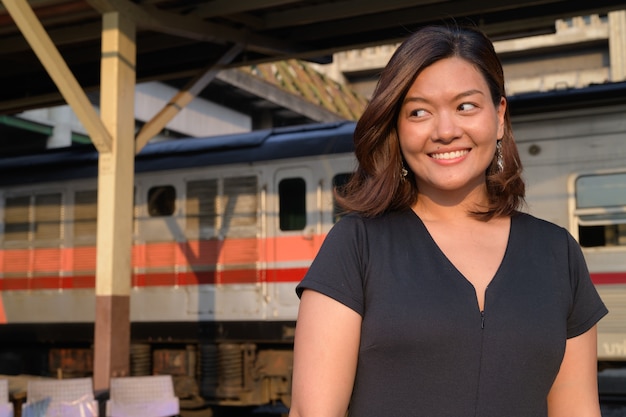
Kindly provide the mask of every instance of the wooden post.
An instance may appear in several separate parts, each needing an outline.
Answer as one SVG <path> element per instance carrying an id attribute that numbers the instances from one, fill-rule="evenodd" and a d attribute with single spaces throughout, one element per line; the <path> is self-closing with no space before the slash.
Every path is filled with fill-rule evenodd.
<path id="1" fill-rule="evenodd" d="M 609 27 L 609 43 L 610 65 L 610 74 L 612 82 L 618 82 L 626 80 L 626 11 L 624 10 L 610 12 L 608 15 Z"/>
<path id="2" fill-rule="evenodd" d="M 131 267 L 133 227 L 134 159 L 135 154 L 134 137 L 134 102 L 136 70 L 135 24 L 118 12 L 103 13 L 101 77 L 101 120 L 112 136 L 111 152 L 99 152 L 97 249 L 96 284 L 95 346 L 94 359 L 94 391 L 108 390 L 111 377 L 129 376 L 130 346 L 130 311 Z"/>

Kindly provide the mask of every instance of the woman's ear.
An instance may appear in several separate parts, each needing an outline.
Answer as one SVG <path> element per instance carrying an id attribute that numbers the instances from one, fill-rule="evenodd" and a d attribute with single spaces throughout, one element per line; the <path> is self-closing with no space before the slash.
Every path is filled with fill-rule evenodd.
<path id="1" fill-rule="evenodd" d="M 505 97 L 501 97 L 501 99 L 497 109 L 498 126 L 497 127 L 497 139 L 502 139 L 504 135 L 504 120 L 506 112 L 507 102 Z"/>

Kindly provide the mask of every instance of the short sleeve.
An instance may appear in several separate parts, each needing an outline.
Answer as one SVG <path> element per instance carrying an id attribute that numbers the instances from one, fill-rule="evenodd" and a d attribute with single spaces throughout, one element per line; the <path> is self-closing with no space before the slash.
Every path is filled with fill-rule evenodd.
<path id="1" fill-rule="evenodd" d="M 367 257 L 367 234 L 362 219 L 356 215 L 347 215 L 334 225 L 326 237 L 319 251 L 305 276 L 296 288 L 296 292 L 299 298 L 305 289 L 314 290 L 330 297 L 352 309 L 363 316 L 364 308 L 363 276 Z"/>
<path id="2" fill-rule="evenodd" d="M 568 244 L 570 284 L 572 291 L 572 306 L 568 316 L 567 329 L 567 338 L 575 337 L 584 333 L 590 329 L 603 317 L 609 312 L 599 295 L 590 277 L 588 270 L 581 248 L 571 235 L 567 232 L 568 238 Z"/>

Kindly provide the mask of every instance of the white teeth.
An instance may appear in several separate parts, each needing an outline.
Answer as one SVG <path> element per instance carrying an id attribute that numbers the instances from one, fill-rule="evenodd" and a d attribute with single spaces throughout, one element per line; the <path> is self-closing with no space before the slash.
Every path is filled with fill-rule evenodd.
<path id="1" fill-rule="evenodd" d="M 461 157 L 469 153 L 469 151 L 467 150 L 461 150 L 457 151 L 441 153 L 435 153 L 431 154 L 432 159 L 445 160 L 452 159 Z"/>

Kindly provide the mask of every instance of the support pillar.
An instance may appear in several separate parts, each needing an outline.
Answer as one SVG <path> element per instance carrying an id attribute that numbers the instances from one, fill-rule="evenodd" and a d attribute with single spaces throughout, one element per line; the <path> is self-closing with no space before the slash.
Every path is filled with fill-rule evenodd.
<path id="1" fill-rule="evenodd" d="M 609 27 L 609 43 L 610 77 L 612 82 L 618 82 L 626 80 L 626 10 L 621 10 L 608 13 Z"/>
<path id="2" fill-rule="evenodd" d="M 97 249 L 96 270 L 96 296 L 94 374 L 94 391 L 99 392 L 109 389 L 111 377 L 128 376 L 130 367 L 130 302 L 133 223 L 134 163 L 135 150 L 134 139 L 134 104 L 136 51 L 135 38 L 136 29 L 134 23 L 118 12 L 103 13 L 100 119 L 110 133 L 112 141 L 111 152 L 99 152 Z"/>

